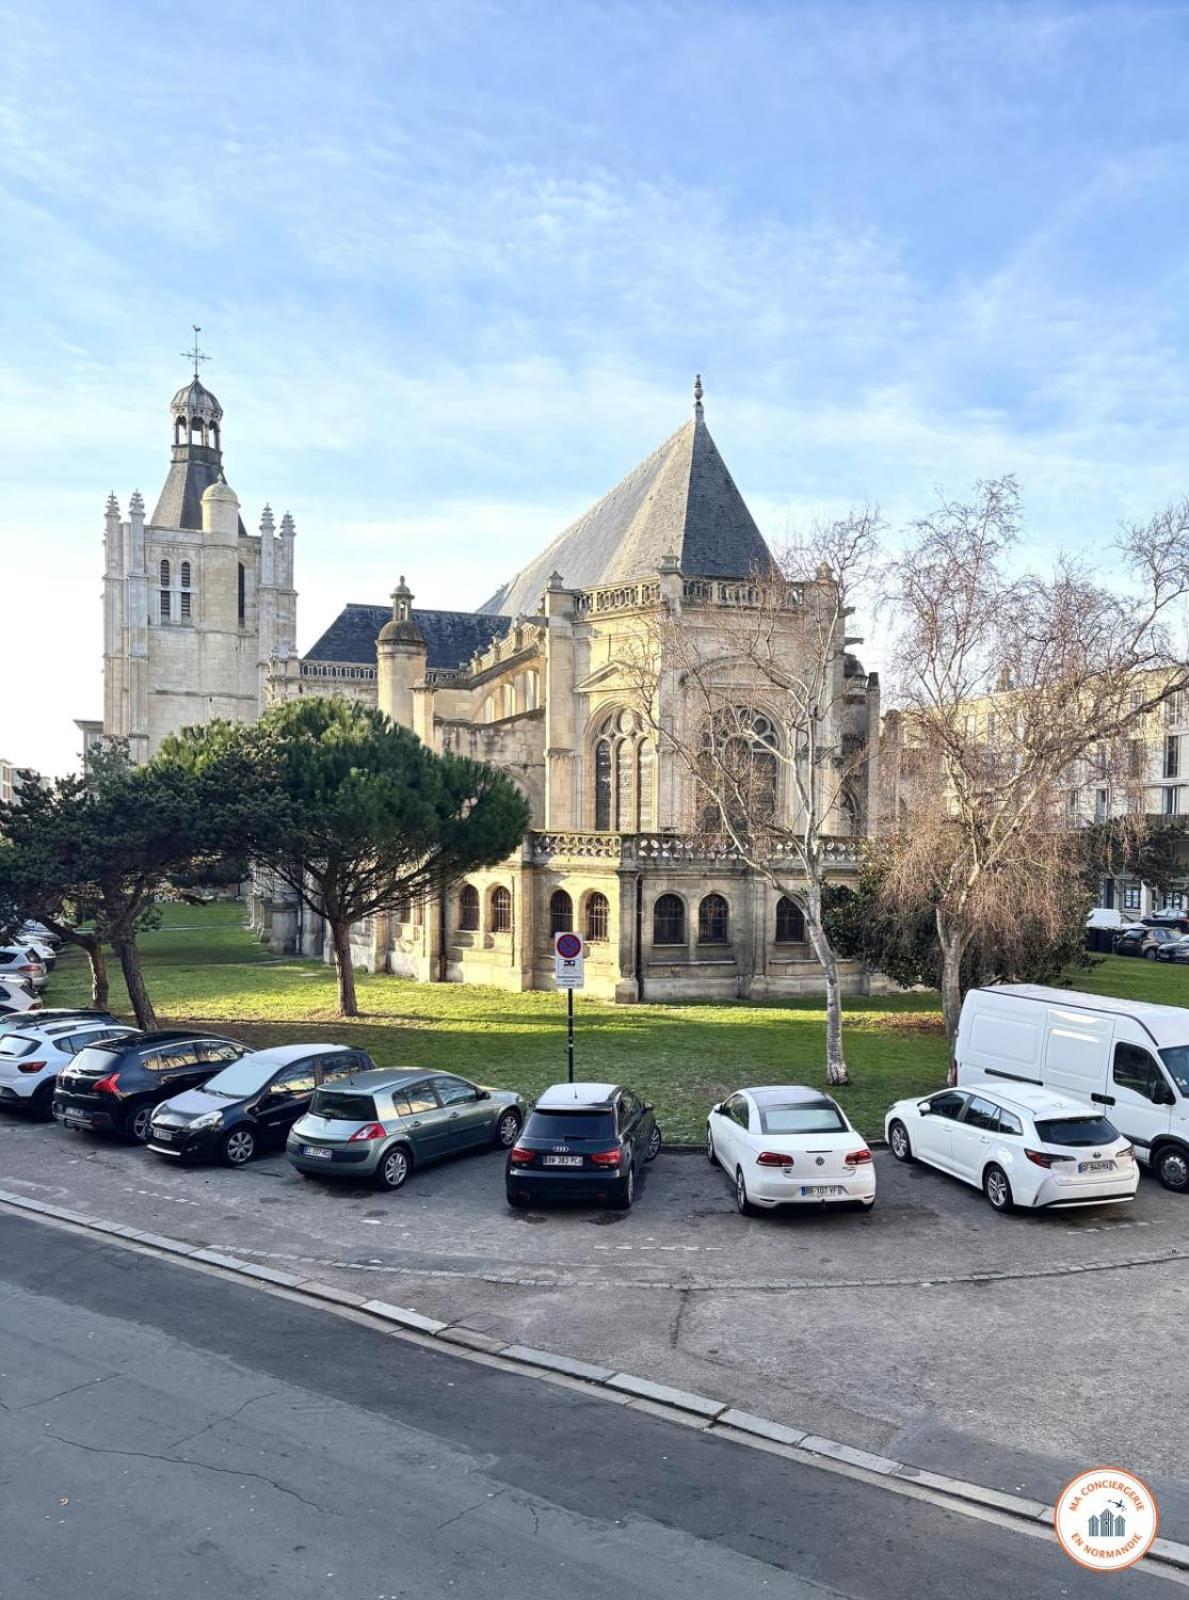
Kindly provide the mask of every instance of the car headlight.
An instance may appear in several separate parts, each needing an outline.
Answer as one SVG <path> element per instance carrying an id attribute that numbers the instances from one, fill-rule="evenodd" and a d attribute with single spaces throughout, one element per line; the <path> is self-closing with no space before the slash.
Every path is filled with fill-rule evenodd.
<path id="1" fill-rule="evenodd" d="M 216 1127 L 221 1124 L 223 1114 L 218 1111 L 213 1111 L 200 1116 L 190 1124 L 191 1131 L 202 1131 Z"/>

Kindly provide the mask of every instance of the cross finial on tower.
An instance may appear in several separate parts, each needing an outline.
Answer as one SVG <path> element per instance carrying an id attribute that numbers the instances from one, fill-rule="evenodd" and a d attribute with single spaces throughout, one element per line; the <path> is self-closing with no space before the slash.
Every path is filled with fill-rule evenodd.
<path id="1" fill-rule="evenodd" d="M 209 356 L 202 352 L 199 347 L 198 338 L 201 329 L 199 325 L 191 325 L 195 336 L 193 348 L 181 353 L 193 362 L 195 380 L 199 379 L 199 363 L 209 360 Z"/>
<path id="2" fill-rule="evenodd" d="M 701 417 L 703 410 L 702 399 L 703 401 L 703 388 L 700 374 L 696 374 L 695 377 L 693 390 L 695 415 Z"/>

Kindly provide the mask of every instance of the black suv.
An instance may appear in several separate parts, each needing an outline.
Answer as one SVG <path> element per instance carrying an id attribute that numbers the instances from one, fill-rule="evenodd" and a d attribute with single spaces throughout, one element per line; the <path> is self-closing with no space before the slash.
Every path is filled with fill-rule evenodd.
<path id="1" fill-rule="evenodd" d="M 626 1211 L 635 1199 L 636 1175 L 644 1162 L 653 1160 L 661 1148 L 662 1136 L 651 1105 L 623 1086 L 598 1083 L 569 1083 L 552 1086 L 537 1101 L 509 1155 L 506 1171 L 506 1194 L 509 1205 L 517 1209 L 547 1199 L 601 1200 Z"/>
<path id="2" fill-rule="evenodd" d="M 68 1127 L 113 1133 L 143 1143 L 148 1141 L 152 1109 L 164 1100 L 200 1085 L 248 1051 L 245 1045 L 227 1038 L 177 1030 L 145 1033 L 86 1048 L 58 1078 L 52 1108 L 54 1117 Z"/>

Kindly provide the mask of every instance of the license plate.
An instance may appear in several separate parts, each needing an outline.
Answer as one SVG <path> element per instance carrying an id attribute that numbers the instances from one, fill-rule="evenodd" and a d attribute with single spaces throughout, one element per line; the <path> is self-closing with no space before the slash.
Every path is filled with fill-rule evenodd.
<path id="1" fill-rule="evenodd" d="M 174 1134 L 170 1131 L 154 1127 L 151 1130 L 151 1136 L 153 1140 L 158 1140 L 164 1142 L 168 1142 L 172 1140 Z"/>
<path id="2" fill-rule="evenodd" d="M 1113 1160 L 1079 1162 L 1078 1172 L 1101 1172 L 1114 1170 L 1115 1164 Z"/>
<path id="3" fill-rule="evenodd" d="M 87 1113 L 77 1109 L 67 1108 L 65 1111 L 65 1120 L 70 1121 L 85 1122 L 89 1120 Z"/>
<path id="4" fill-rule="evenodd" d="M 843 1187 L 834 1185 L 809 1185 L 801 1187 L 801 1196 L 806 1197 L 832 1197 L 845 1195 L 847 1191 Z"/>
<path id="5" fill-rule="evenodd" d="M 331 1159 L 332 1155 L 332 1151 L 328 1149 L 317 1148 L 306 1145 L 302 1147 L 302 1153 L 307 1157 L 322 1159 Z"/>
<path id="6" fill-rule="evenodd" d="M 544 1166 L 580 1167 L 583 1163 L 583 1157 L 579 1155 L 556 1156 L 547 1154 L 543 1159 Z"/>

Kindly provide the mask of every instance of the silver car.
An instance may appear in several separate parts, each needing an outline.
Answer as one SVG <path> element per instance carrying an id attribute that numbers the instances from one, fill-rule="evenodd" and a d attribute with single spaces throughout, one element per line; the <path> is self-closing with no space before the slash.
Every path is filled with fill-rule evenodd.
<path id="1" fill-rule="evenodd" d="M 372 1181 L 387 1189 L 399 1189 L 414 1168 L 473 1147 L 511 1148 L 525 1119 L 527 1104 L 515 1091 L 487 1090 L 453 1074 L 411 1069 L 393 1069 L 361 1073 L 317 1090 L 308 1112 L 293 1126 L 286 1143 L 287 1157 L 302 1174 Z"/>

